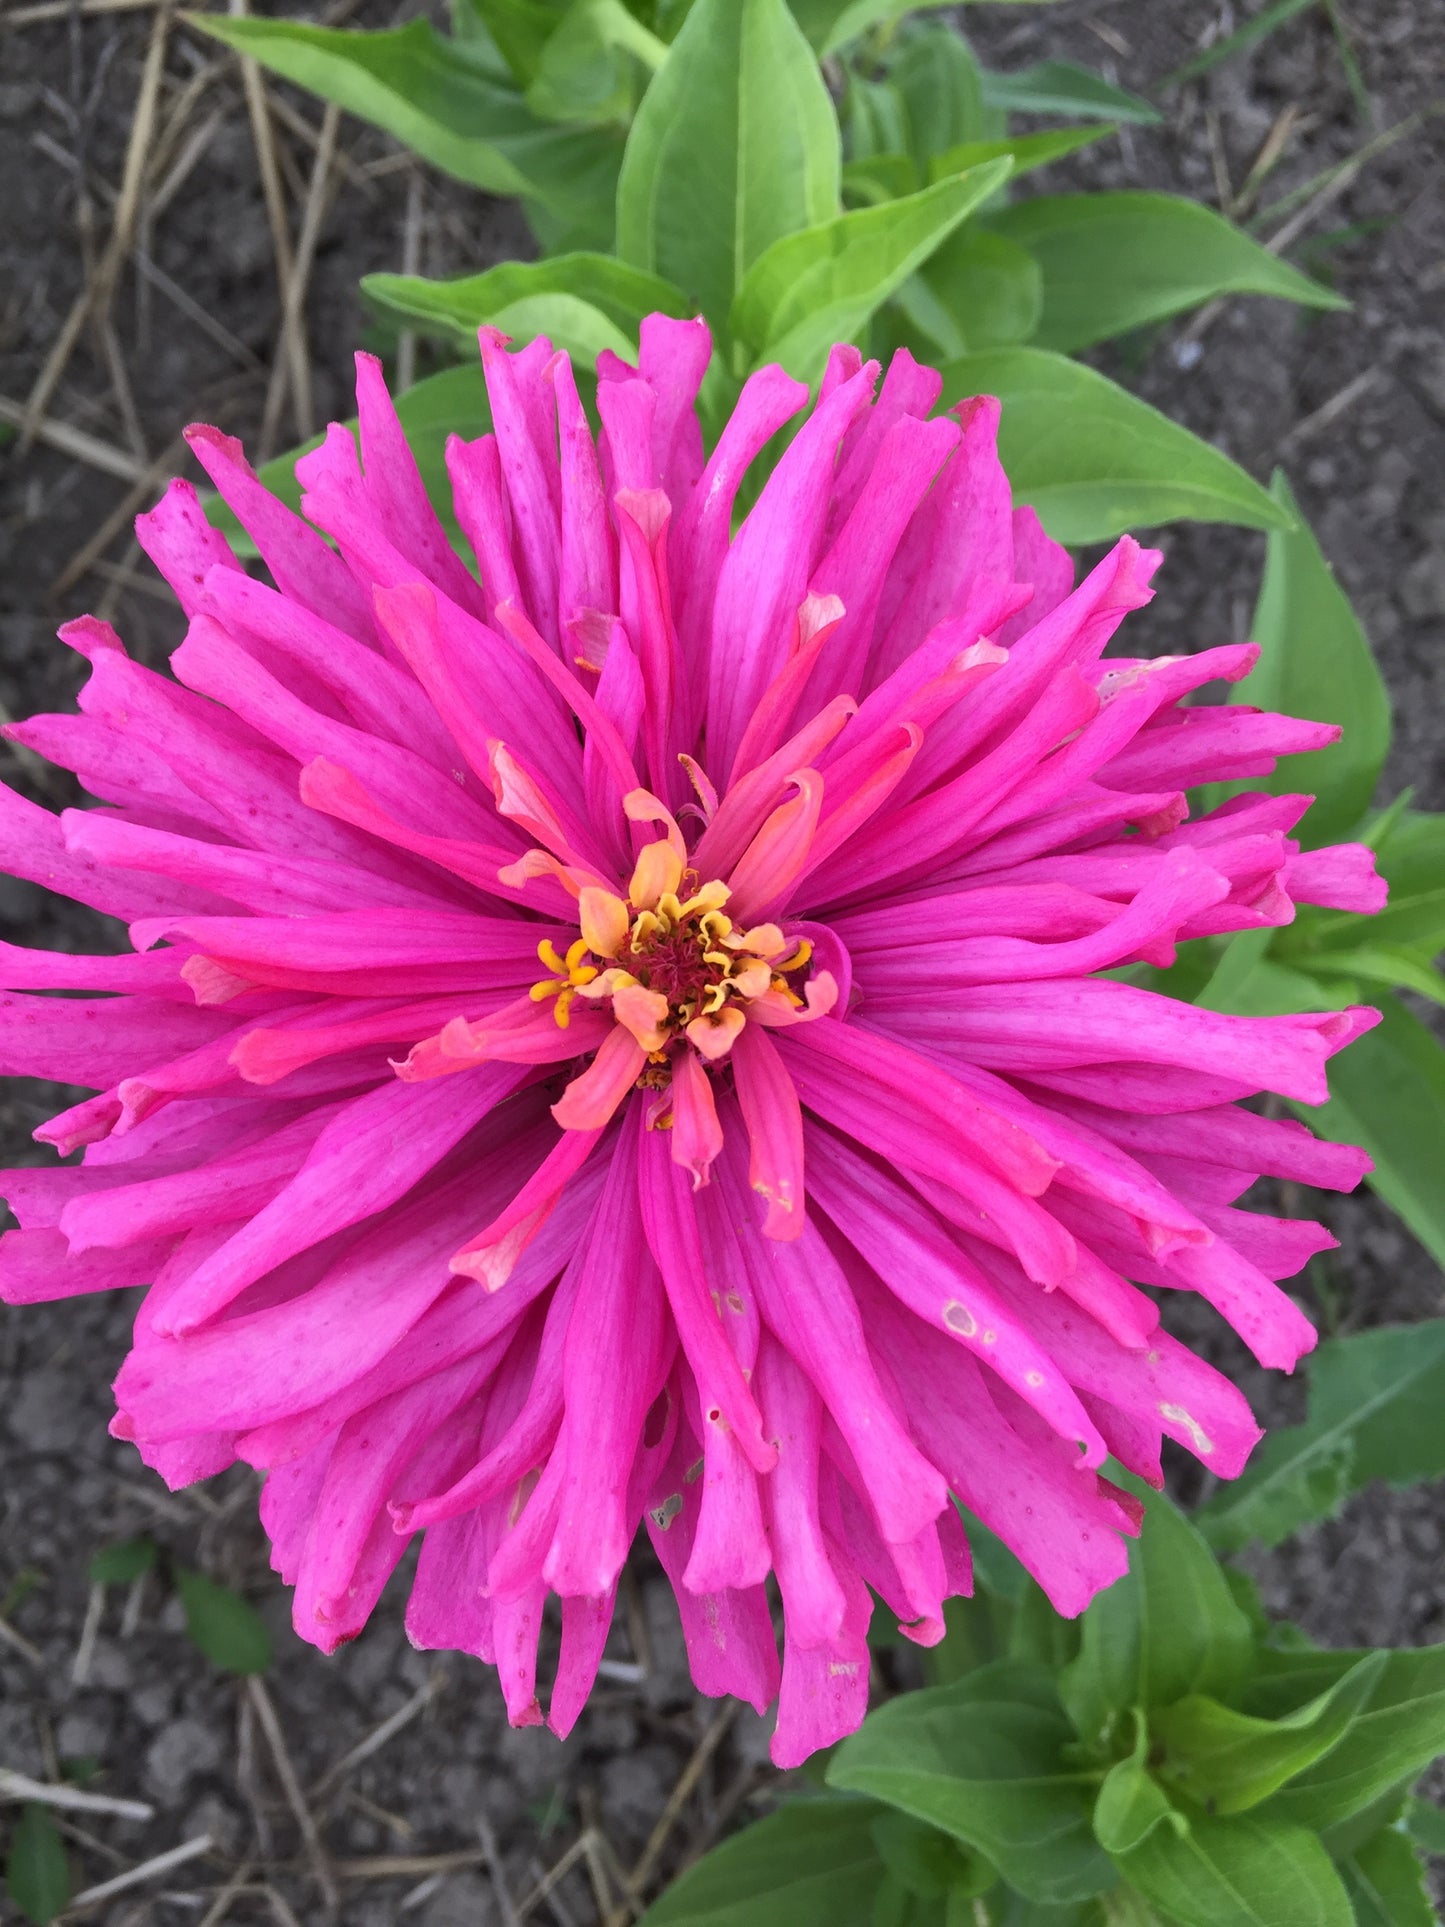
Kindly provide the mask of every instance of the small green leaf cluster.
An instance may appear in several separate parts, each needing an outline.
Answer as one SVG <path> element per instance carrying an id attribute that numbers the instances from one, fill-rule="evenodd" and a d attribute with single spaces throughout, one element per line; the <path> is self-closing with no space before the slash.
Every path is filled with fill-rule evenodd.
<path id="1" fill-rule="evenodd" d="M 140 1535 L 103 1547 L 90 1562 L 89 1575 L 92 1586 L 132 1584 L 153 1570 L 162 1569 L 182 1604 L 188 1636 L 203 1655 L 219 1669 L 242 1676 L 265 1671 L 271 1660 L 271 1637 L 259 1612 L 240 1594 L 192 1567 L 174 1561 L 148 1535 Z"/>
<path id="2" fill-rule="evenodd" d="M 445 282 L 379 273 L 363 289 L 384 318 L 468 353 L 483 322 L 525 339 L 544 332 L 586 372 L 605 349 L 631 358 L 645 313 L 705 314 L 717 349 L 702 401 L 710 431 L 720 426 L 750 370 L 772 361 L 815 383 L 834 342 L 853 341 L 881 356 L 902 345 L 945 368 L 944 406 L 981 391 L 1004 399 L 1003 456 L 1019 499 L 1033 504 L 1056 538 L 1081 543 L 1185 517 L 1284 530 L 1290 513 L 1225 455 L 1066 355 L 1234 291 L 1268 294 L 1320 309 L 1343 304 L 1207 208 L 1169 195 L 1095 193 L 1006 201 L 1006 182 L 1156 110 L 1087 70 L 1052 61 L 1009 75 L 983 70 L 957 28 L 897 0 L 456 0 L 451 37 L 420 21 L 380 34 L 211 15 L 196 23 L 272 69 L 388 130 L 429 162 L 485 191 L 519 196 L 543 247 L 543 258 Z M 440 482 L 442 449 L 420 422 L 407 422 L 425 471 Z M 1023 135 L 1008 126 L 1012 114 L 1053 115 L 1076 124 Z M 480 377 L 471 372 L 466 417 L 485 409 Z"/>
<path id="3" fill-rule="evenodd" d="M 26 1802 L 10 1831 L 5 1863 L 6 1894 L 22 1916 L 36 1927 L 44 1927 L 63 1910 L 72 1892 L 71 1873 L 61 1834 L 49 1809 L 35 1802 Z"/>
<path id="4" fill-rule="evenodd" d="M 1290 1628 L 1270 1628 L 1246 1579 L 1218 1564 L 1201 1533 L 1163 1497 L 1151 1496 L 1127 1577 L 1098 1598 L 1075 1626 L 1059 1620 L 1019 1568 L 1008 1574 L 994 1548 L 991 1577 L 1004 1588 L 966 1602 L 937 1656 L 944 1675 L 962 1660 L 960 1676 L 887 1702 L 831 1755 L 825 1796 L 797 1800 L 705 1857 L 653 1906 L 643 1927 L 1151 1927 L 1430 1927 L 1418 1855 L 1445 1827 L 1437 1809 L 1410 1799 L 1411 1784 L 1445 1746 L 1445 1646 L 1398 1652 L 1323 1652 Z"/>

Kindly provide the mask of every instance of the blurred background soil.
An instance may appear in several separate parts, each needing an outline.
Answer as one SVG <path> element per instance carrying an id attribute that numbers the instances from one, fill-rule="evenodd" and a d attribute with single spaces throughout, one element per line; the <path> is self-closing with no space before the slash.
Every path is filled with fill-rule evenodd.
<path id="1" fill-rule="evenodd" d="M 395 1584 L 364 1638 L 329 1661 L 296 1641 L 254 1517 L 254 1479 L 243 1470 L 174 1497 L 105 1431 L 134 1304 L 118 1298 L 0 1313 L 0 1766 L 51 1779 L 67 1763 L 91 1763 L 93 1789 L 149 1803 L 150 1821 L 84 1817 L 68 1839 L 79 1888 L 209 1835 L 210 1848 L 75 1917 L 110 1923 L 339 1920 L 351 1927 L 554 1920 L 563 1927 L 634 1918 L 625 1880 L 645 1891 L 769 1797 L 765 1726 L 695 1699 L 663 1582 L 646 1564 L 629 1577 L 600 1688 L 569 1744 L 505 1728 L 491 1675 L 476 1662 L 409 1651 Z M 238 64 L 148 0 L 6 1 L 0 12 L 0 435 L 46 375 L 43 439 L 23 453 L 0 447 L 0 705 L 11 717 L 70 702 L 82 664 L 53 639 L 57 620 L 89 609 L 115 620 L 136 655 L 158 664 L 180 635 L 169 594 L 133 544 L 129 523 L 181 463 L 177 434 L 191 418 L 215 422 L 270 454 L 349 406 L 350 354 L 370 329 L 354 287 L 373 268 L 461 273 L 529 247 L 517 215 L 410 163 L 386 138 L 283 87 L 267 91 L 292 255 L 301 257 L 309 412 L 274 374 L 282 325 L 275 248 Z M 1444 808 L 1445 580 L 1445 117 L 1445 4 L 1440 0 L 1345 0 L 1340 8 L 1363 86 L 1355 91 L 1322 6 L 1207 77 L 1163 96 L 1164 126 L 1124 131 L 1029 182 L 1040 191 L 1095 185 L 1179 190 L 1236 213 L 1264 210 L 1263 238 L 1279 235 L 1267 206 L 1352 156 L 1360 164 L 1307 198 L 1286 253 L 1351 297 L 1350 312 L 1322 315 L 1246 298 L 1115 346 L 1099 363 L 1263 477 L 1282 462 L 1378 649 L 1395 700 L 1396 746 L 1385 787 Z M 1441 1488 L 1366 1492 L 1337 1521 L 1253 1564 L 1271 1604 L 1332 1646 L 1445 1640 Z M 971 6 L 968 30 L 990 66 L 1072 57 L 1143 93 L 1257 6 L 1199 0 L 1067 0 L 1049 7 Z M 86 1572 L 96 1550 L 137 1531 L 248 1594 L 272 1626 L 277 1654 L 260 1693 L 214 1671 L 184 1637 L 179 1606 L 158 1580 L 93 1591 Z M 1245 636 L 1261 563 L 1262 537 L 1202 526 L 1167 530 L 1159 597 L 1135 622 L 1145 649 L 1188 650 Z M 1339 1329 L 1417 1318 L 1443 1310 L 1441 1274 L 1384 1210 L 1366 1195 L 1321 1207 L 1341 1238 L 1324 1309 Z M 25 884 L 0 878 L 0 937 L 62 948 L 89 947 L 100 921 Z M 0 1103 L 4 1163 L 32 1160 L 31 1131 L 65 1096 L 13 1085 Z M 149 49 L 158 78 L 138 195 L 111 239 Z M 73 800 L 69 780 L 2 746 L 0 776 L 53 807 Z M 1260 1412 L 1273 1421 L 1299 1415 L 1299 1386 L 1245 1373 Z M 387 25 L 395 0 L 339 0 L 322 18 Z M 113 276 L 103 327 L 74 319 L 87 286 Z"/>

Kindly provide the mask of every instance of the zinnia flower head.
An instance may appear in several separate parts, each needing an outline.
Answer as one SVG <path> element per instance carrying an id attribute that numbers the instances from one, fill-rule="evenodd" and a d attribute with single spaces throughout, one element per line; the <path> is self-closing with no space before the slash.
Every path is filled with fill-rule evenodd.
<path id="1" fill-rule="evenodd" d="M 196 427 L 190 445 L 260 551 L 271 582 L 247 573 L 181 481 L 137 528 L 190 620 L 169 680 L 133 662 L 110 627 L 85 617 L 60 632 L 91 664 L 76 716 L 40 716 L 6 733 L 75 773 L 103 807 L 52 815 L 4 791 L 9 868 L 127 922 L 134 954 L 92 957 L 2 948 L 6 987 L 4 1006 L 0 1068 L 96 1090 L 36 1134 L 80 1164 L 4 1176 L 20 1226 L 0 1244 L 0 1290 L 12 1303 L 146 1284 L 112 1427 L 175 1487 L 241 1459 L 267 1472 L 260 1507 L 302 1636 L 328 1651 L 358 1634 L 413 1533 L 424 1533 L 406 1618 L 412 1640 L 494 1661 L 513 1722 L 540 1722 L 536 1651 L 550 1594 L 560 1597 L 560 1651 L 545 1718 L 565 1734 L 597 1673 L 622 1563 L 642 1523 L 674 1588 L 697 1687 L 779 1709 L 773 1757 L 786 1766 L 855 1727 L 865 1711 L 872 1596 L 927 1646 L 971 1572 L 957 1501 L 1008 1543 L 1064 1614 L 1122 1573 L 1138 1506 L 1097 1470 L 1108 1454 L 1156 1485 L 1166 1435 L 1228 1478 L 1259 1436 L 1240 1392 L 1161 1328 L 1157 1293 L 1200 1293 L 1268 1366 L 1291 1367 L 1314 1333 L 1278 1283 L 1333 1240 L 1318 1226 L 1236 1209 L 1257 1174 L 1348 1189 L 1367 1160 L 1239 1103 L 1263 1089 L 1318 1103 L 1327 1058 L 1374 1019 L 1366 1010 L 1244 1019 L 1192 1007 L 1102 974 L 1136 961 L 1167 965 L 1181 939 L 1289 922 L 1296 900 L 1368 910 L 1383 894 L 1362 847 L 1302 853 L 1289 834 L 1309 799 L 1248 793 L 1194 817 L 1189 787 L 1258 775 L 1337 732 L 1242 706 L 1187 706 L 1193 691 L 1249 672 L 1251 645 L 1145 660 L 1102 654 L 1160 559 L 1126 538 L 1081 582 L 1028 508 L 1012 509 L 988 398 L 930 420 L 941 379 L 900 352 L 886 374 L 839 347 L 816 397 L 775 366 L 752 375 L 710 456 L 693 407 L 712 350 L 705 324 L 651 317 L 636 368 L 602 356 L 594 440 L 566 355 L 481 333 L 495 433 L 447 449 L 463 561 L 430 505 L 373 358 L 358 356 L 360 446 L 339 426 L 299 464 L 305 521 L 264 491 L 229 437 Z M 739 487 L 784 423 L 793 440 L 735 530 Z"/>

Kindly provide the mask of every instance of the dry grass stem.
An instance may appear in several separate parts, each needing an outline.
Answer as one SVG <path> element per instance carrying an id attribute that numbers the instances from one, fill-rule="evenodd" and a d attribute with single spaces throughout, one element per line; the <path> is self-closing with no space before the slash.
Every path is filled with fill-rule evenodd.
<path id="1" fill-rule="evenodd" d="M 318 1802 L 356 1767 L 375 1754 L 429 1706 L 443 1680 L 443 1675 L 438 1671 L 402 1707 L 378 1725 L 323 1772 L 311 1788 L 311 1798 Z"/>
<path id="2" fill-rule="evenodd" d="M 76 1687 L 83 1686 L 88 1680 L 91 1663 L 104 1609 L 106 1596 L 104 1585 L 91 1584 L 80 1637 L 71 1670 L 71 1684 Z"/>
<path id="3" fill-rule="evenodd" d="M 527 1894 L 517 1908 L 518 1920 L 523 1921 L 542 1903 L 551 1899 L 555 1890 L 585 1855 L 588 1849 L 588 1837 L 585 1833 L 575 1841 Z"/>
<path id="4" fill-rule="evenodd" d="M 262 1890 L 280 1927 L 302 1927 L 296 1915 L 279 1889 L 268 1884 Z"/>
<path id="5" fill-rule="evenodd" d="M 68 424 L 45 417 L 33 417 L 26 406 L 0 396 L 0 421 L 22 429 L 29 438 L 118 479 L 133 482 L 147 472 L 145 463 L 132 454 Z"/>
<path id="6" fill-rule="evenodd" d="M 120 563 L 98 558 L 91 565 L 91 572 L 126 593 L 138 593 L 168 608 L 174 608 L 174 594 L 166 584 L 138 574 L 139 553 L 138 545 L 135 552 Z"/>
<path id="7" fill-rule="evenodd" d="M 324 130 L 316 127 L 288 102 L 272 93 L 268 96 L 270 111 L 281 125 L 314 154 L 319 148 Z M 370 201 L 375 199 L 368 173 L 342 149 L 336 154 L 334 163 L 338 172 L 349 184 L 359 187 Z M 397 157 L 405 164 L 412 165 L 412 158 L 408 153 Z"/>
<path id="8" fill-rule="evenodd" d="M 47 1784 L 6 1768 L 0 1768 L 0 1802 L 31 1802 L 66 1811 L 102 1814 L 146 1822 L 154 1817 L 154 1808 L 146 1803 L 87 1792 L 68 1784 Z"/>
<path id="9" fill-rule="evenodd" d="M 46 600 L 54 602 L 86 574 L 185 455 L 185 444 L 179 438 L 147 468 L 134 477 L 132 487 L 81 548 L 70 559 L 46 592 Z M 186 1521 L 187 1510 L 164 1493 L 149 1495 L 149 1503 L 165 1517 Z"/>
<path id="10" fill-rule="evenodd" d="M 1293 426 L 1283 438 L 1280 445 L 1281 453 L 1294 448 L 1322 429 L 1329 426 L 1341 416 L 1380 378 L 1381 371 L 1376 365 L 1367 368 L 1339 390 L 1309 415 Z"/>
<path id="11" fill-rule="evenodd" d="M 339 108 L 327 105 L 309 184 L 290 278 L 283 305 L 282 342 L 292 330 L 301 341 L 290 376 L 293 410 L 298 437 L 304 441 L 313 432 L 309 354 L 305 344 L 304 303 L 319 235 L 327 204 L 327 190 L 339 123 Z M 265 402 L 260 439 L 263 453 L 271 448 L 279 420 L 289 363 L 284 353 L 277 355 Z"/>
<path id="12" fill-rule="evenodd" d="M 520 1927 L 516 1904 L 512 1896 L 494 1830 L 484 1812 L 477 1817 L 476 1825 L 488 1873 L 496 1898 L 503 1927 Z"/>
<path id="13" fill-rule="evenodd" d="M 434 1873 L 443 1873 L 473 1869 L 487 1864 L 485 1853 L 481 1848 L 424 1855 L 381 1855 L 359 1856 L 333 1861 L 333 1872 L 341 1880 L 371 1881 L 401 1877 L 422 1877 Z"/>
<path id="14" fill-rule="evenodd" d="M 17 1652 L 35 1669 L 45 1672 L 47 1663 L 43 1653 L 4 1619 L 0 1617 L 0 1642 Z M 7 746 L 20 762 L 26 759 L 20 755 L 22 746 L 10 742 Z M 33 756 L 34 752 L 27 751 L 24 756 Z"/>
<path id="15" fill-rule="evenodd" d="M 131 589 L 140 589 L 143 579 L 137 573 L 141 565 L 141 552 L 138 540 L 132 537 L 119 563 L 106 565 L 104 572 L 106 586 L 93 611 L 99 620 L 110 622 L 116 614 L 123 595 Z"/>
<path id="16" fill-rule="evenodd" d="M 141 463 L 148 463 L 149 455 L 122 349 L 111 317 L 107 315 L 99 324 L 99 335 L 112 392 L 127 440 L 133 453 Z"/>
<path id="17" fill-rule="evenodd" d="M 338 1900 L 336 1882 L 313 1815 L 302 1791 L 273 1702 L 261 1676 L 254 1674 L 247 1679 L 247 1693 L 269 1748 L 285 1796 L 295 1818 L 317 1883 L 328 1911 L 334 1913 Z"/>
<path id="18" fill-rule="evenodd" d="M 308 363 L 305 339 L 291 295 L 294 260 L 285 194 L 272 119 L 272 104 L 259 63 L 242 55 L 239 64 L 271 236 L 282 319 L 280 367 L 284 361 L 284 379 L 294 394 L 304 393 L 308 378 Z M 245 0 L 231 0 L 231 13 L 244 14 Z M 284 402 L 284 386 L 277 407 Z"/>
<path id="19" fill-rule="evenodd" d="M 109 1880 L 84 1890 L 68 1902 L 65 1911 L 67 1916 L 90 1909 L 134 1887 L 145 1883 L 212 1850 L 214 1843 L 210 1834 L 202 1834 L 178 1846 L 137 1865 Z"/>
<path id="20" fill-rule="evenodd" d="M 251 1880 L 254 1869 L 250 1862 L 243 1862 L 233 1872 L 224 1885 L 215 1895 L 209 1907 L 198 1923 L 198 1927 L 219 1927 L 229 1914 L 233 1903 L 241 1894 Z"/>
<path id="21" fill-rule="evenodd" d="M 21 7 L 0 16 L 0 32 L 78 15 L 93 15 L 148 10 L 157 5 L 157 0 L 36 0 L 36 4 Z"/>
<path id="22" fill-rule="evenodd" d="M 135 264 L 139 274 L 240 365 L 253 374 L 264 373 L 264 365 L 251 349 L 205 309 L 146 254 L 138 252 L 135 257 Z"/>
<path id="23" fill-rule="evenodd" d="M 733 1723 L 738 1709 L 736 1703 L 728 1703 L 716 1713 L 698 1742 L 648 1840 L 642 1854 L 628 1877 L 628 1888 L 635 1897 L 644 1891 L 656 1870 L 671 1834 L 684 1806 L 699 1782 L 708 1763 Z"/>
<path id="24" fill-rule="evenodd" d="M 216 134 L 225 123 L 227 116 L 225 108 L 217 107 L 190 133 L 153 193 L 148 198 L 146 213 L 148 222 L 152 228 L 169 207 L 206 153 Z"/>
<path id="25" fill-rule="evenodd" d="M 156 13 L 139 86 L 110 236 L 100 259 L 68 315 L 26 402 L 19 448 L 21 454 L 39 435 L 40 425 L 88 320 L 105 321 L 118 275 L 132 241 L 155 122 L 171 16 L 169 0 L 163 0 Z"/>

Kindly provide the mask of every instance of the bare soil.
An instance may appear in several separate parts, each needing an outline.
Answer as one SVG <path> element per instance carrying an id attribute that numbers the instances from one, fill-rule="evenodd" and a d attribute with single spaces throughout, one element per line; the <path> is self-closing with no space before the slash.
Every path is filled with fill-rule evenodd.
<path id="1" fill-rule="evenodd" d="M 566 1927 L 617 1918 L 619 1867 L 633 1867 L 717 1709 L 693 1695 L 663 1584 L 646 1565 L 630 1578 L 602 1686 L 569 1744 L 506 1728 L 486 1669 L 409 1652 L 395 1586 L 364 1638 L 330 1661 L 295 1640 L 254 1519 L 254 1482 L 242 1470 L 173 1498 L 105 1428 L 133 1303 L 80 1301 L 0 1314 L 0 1765 L 50 1779 L 67 1763 L 93 1763 L 91 1788 L 153 1805 L 150 1822 L 80 1816 L 68 1842 L 80 1886 L 206 1834 L 210 1851 L 85 1915 L 107 1923 L 322 1920 L 325 1904 L 253 1691 L 211 1669 L 184 1637 L 179 1606 L 160 1579 L 93 1594 L 86 1572 L 96 1550 L 137 1531 L 249 1594 L 276 1635 L 266 1689 L 340 1891 L 345 1927 L 503 1922 L 507 1903 Z M 1397 733 L 1385 793 L 1413 783 L 1420 804 L 1445 808 L 1441 721 L 1445 666 L 1445 117 L 1445 0 L 1348 0 L 1342 9 L 1369 101 L 1356 102 L 1324 9 L 1316 7 L 1203 81 L 1166 94 L 1164 127 L 1128 130 L 1036 179 L 1042 191 L 1097 185 L 1168 189 L 1231 205 L 1281 114 L 1293 109 L 1294 130 L 1258 198 L 1267 207 L 1373 141 L 1374 157 L 1310 215 L 1288 255 L 1349 295 L 1350 312 L 1319 317 L 1260 300 L 1230 301 L 1202 332 L 1180 321 L 1111 349 L 1099 363 L 1264 477 L 1282 462 L 1375 643 L 1395 698 Z M 257 444 L 279 332 L 279 283 L 237 65 L 178 19 L 165 43 L 152 166 L 104 330 L 82 329 L 46 413 L 100 447 L 0 452 L 0 705 L 13 716 L 69 702 L 79 665 L 52 637 L 57 619 L 90 608 L 114 618 L 137 654 L 158 663 L 179 636 L 175 610 L 129 538 L 129 516 L 157 493 L 185 421 L 205 418 Z M 148 3 L 9 26 L 0 10 L 0 400 L 25 401 L 105 249 L 155 15 Z M 343 117 L 304 308 L 315 421 L 348 412 L 349 354 L 370 330 L 354 286 L 372 268 L 458 273 L 527 248 L 516 213 L 405 163 L 383 137 Z M 1335 1522 L 1255 1563 L 1271 1604 L 1332 1646 L 1445 1639 L 1441 1488 L 1366 1492 Z M 1045 56 L 1075 58 L 1146 94 L 1217 29 L 1259 10 L 1252 0 L 1065 0 L 1051 7 L 970 6 L 967 24 L 988 64 L 1013 69 Z M 1195 648 L 1245 635 L 1261 560 L 1261 537 L 1192 526 L 1166 531 L 1161 594 L 1143 618 L 1156 647 Z M 1353 1327 L 1442 1311 L 1441 1274 L 1385 1210 L 1366 1195 L 1322 1205 L 1340 1237 L 1334 1314 Z M 664 1874 L 769 1797 L 765 1729 L 748 1713 L 735 1720 L 669 1819 L 655 1873 Z M 0 878 L 0 934 L 10 941 L 85 948 L 99 920 Z M 289 117 L 274 124 L 294 237 L 314 172 L 322 111 L 305 96 L 276 88 Z M 13 1086 L 0 1103 L 3 1162 L 34 1158 L 29 1132 L 64 1099 L 36 1086 Z M 0 775 L 52 805 L 71 800 L 66 781 L 0 749 Z M 1251 1389 L 1270 1420 L 1297 1416 L 1299 1387 L 1252 1376 Z M 322 1777 L 383 1721 L 407 1719 L 365 1759 Z M 330 14 L 385 25 L 392 0 L 341 1 Z M 580 1840 L 571 1872 L 526 1910 L 541 1873 Z M 303 425 L 288 404 L 274 426 L 277 447 Z M 229 1912 L 206 1911 L 231 1879 Z"/>

